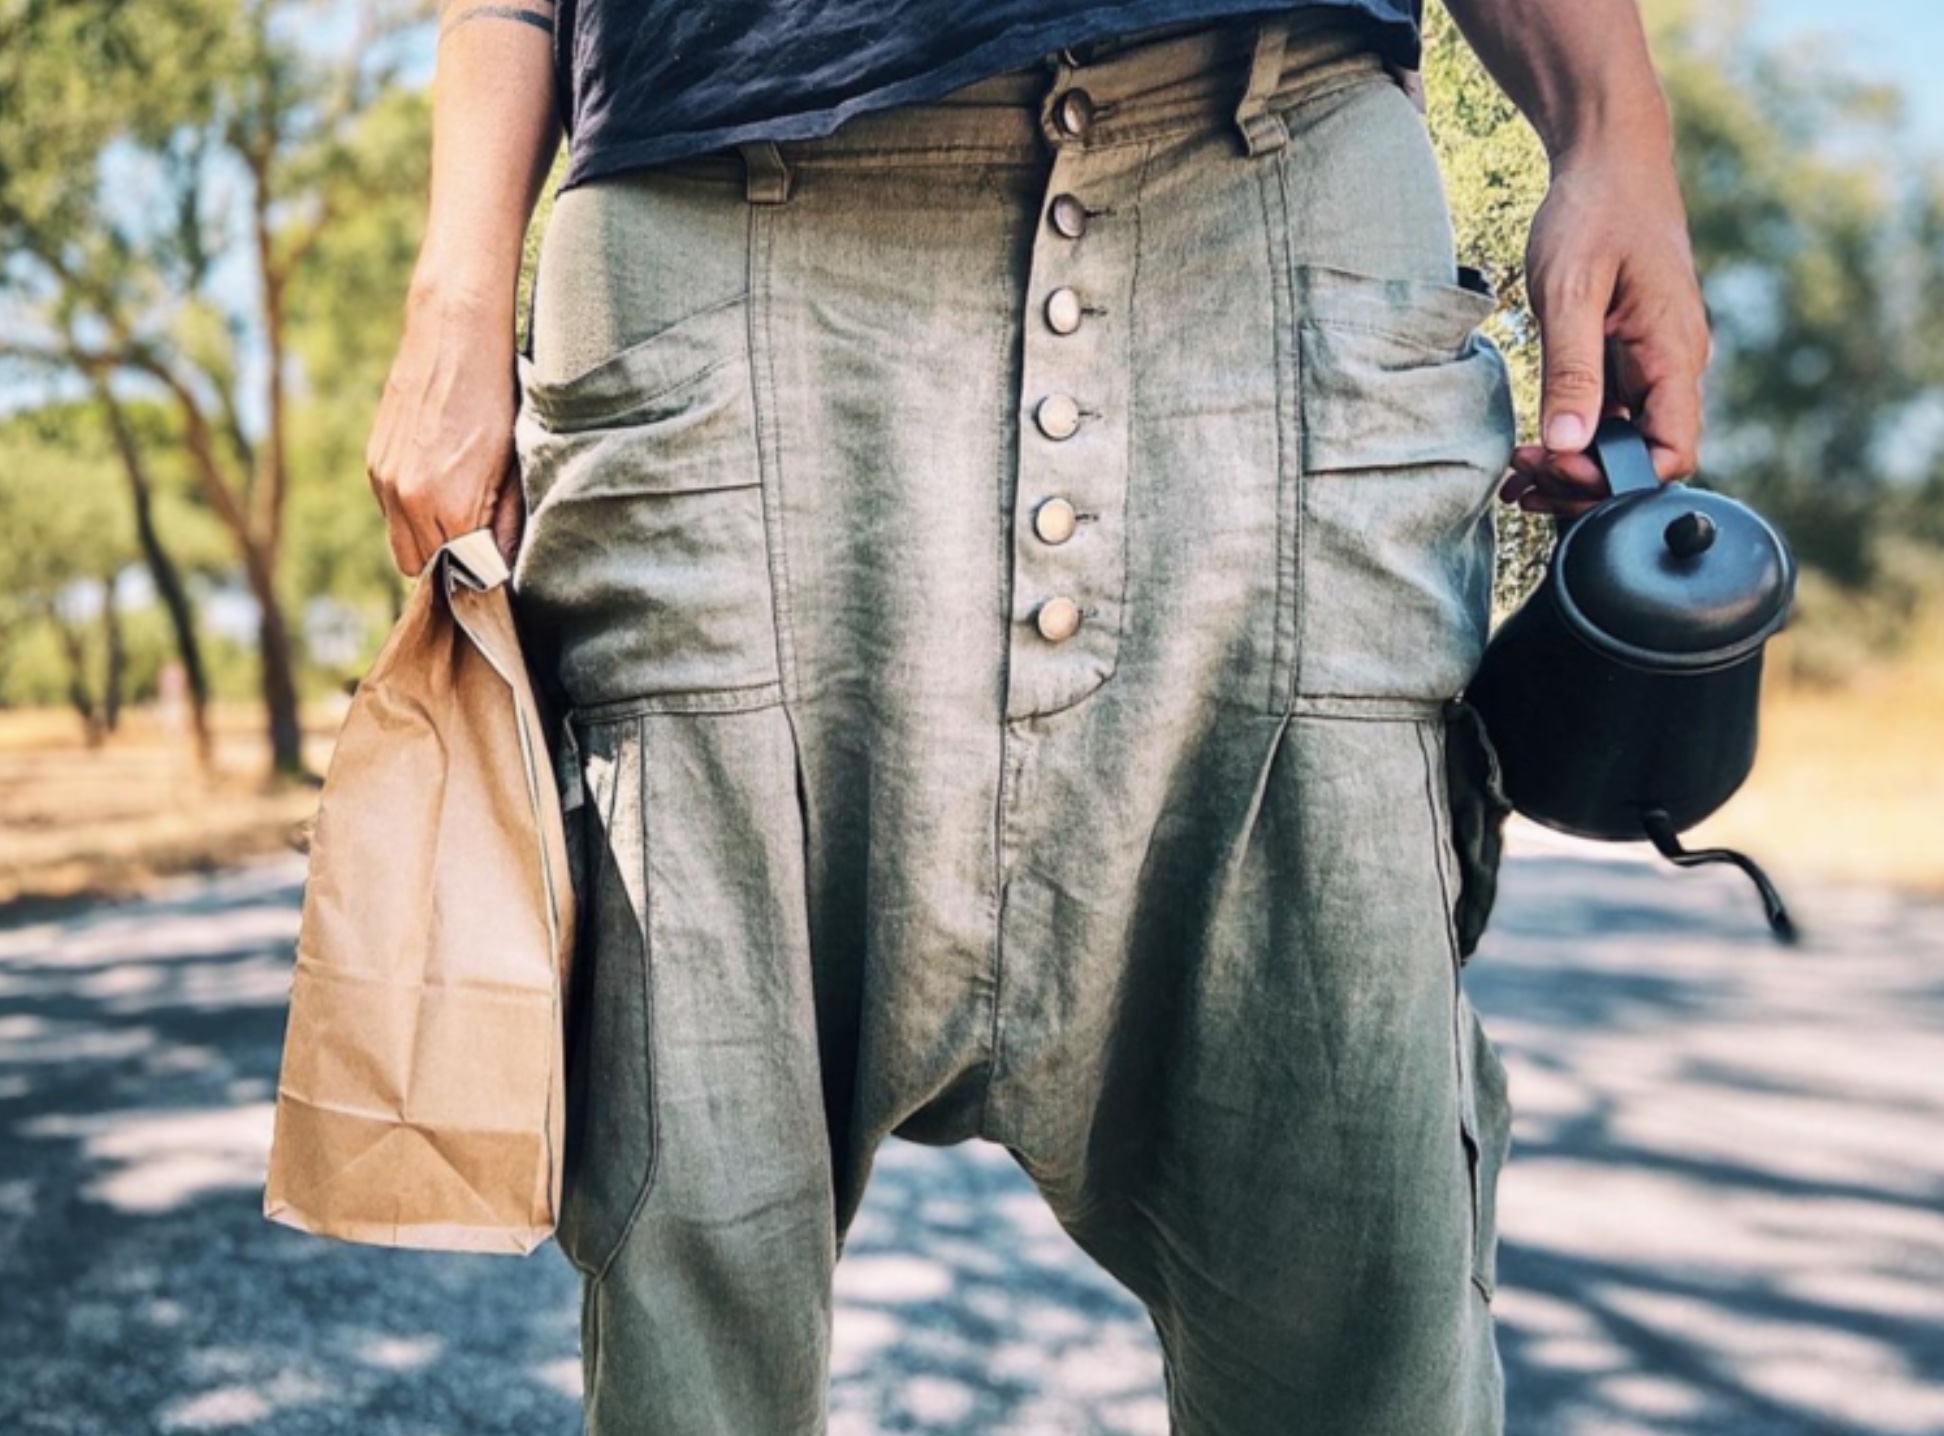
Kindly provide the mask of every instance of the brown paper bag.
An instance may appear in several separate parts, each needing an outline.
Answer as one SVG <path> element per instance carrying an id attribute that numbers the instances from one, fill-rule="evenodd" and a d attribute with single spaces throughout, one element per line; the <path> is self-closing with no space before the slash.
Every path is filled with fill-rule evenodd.
<path id="1" fill-rule="evenodd" d="M 353 701 L 329 767 L 310 855 L 263 1207 L 267 1219 L 346 1241 L 425 1249 L 528 1253 L 553 1231 L 559 1204 L 564 1111 L 563 998 L 575 927 L 563 821 L 543 720 L 523 663 L 505 585 L 509 572 L 486 530 L 455 539 L 438 553 Z"/>

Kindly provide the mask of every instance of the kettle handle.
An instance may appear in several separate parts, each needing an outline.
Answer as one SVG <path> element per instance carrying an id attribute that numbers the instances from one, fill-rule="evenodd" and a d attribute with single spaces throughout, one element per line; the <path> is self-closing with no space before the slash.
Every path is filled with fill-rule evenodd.
<path id="1" fill-rule="evenodd" d="M 1636 490 L 1652 490 L 1660 485 L 1646 441 L 1631 420 L 1617 416 L 1601 418 L 1590 446 L 1607 479 L 1613 495 Z"/>

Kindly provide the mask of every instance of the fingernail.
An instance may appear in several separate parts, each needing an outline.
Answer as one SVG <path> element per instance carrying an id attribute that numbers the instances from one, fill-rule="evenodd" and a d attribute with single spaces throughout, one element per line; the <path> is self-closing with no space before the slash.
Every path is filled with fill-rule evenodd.
<path id="1" fill-rule="evenodd" d="M 1588 436 L 1587 424 L 1578 414 L 1564 413 L 1552 417 L 1546 428 L 1546 442 L 1548 447 L 1556 451 L 1577 450 L 1583 446 Z"/>

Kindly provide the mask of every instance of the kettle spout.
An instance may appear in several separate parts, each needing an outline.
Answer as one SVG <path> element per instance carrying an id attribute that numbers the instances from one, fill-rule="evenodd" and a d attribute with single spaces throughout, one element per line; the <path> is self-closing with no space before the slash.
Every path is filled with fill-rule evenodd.
<path id="1" fill-rule="evenodd" d="M 1685 867 L 1714 862 L 1731 863 L 1748 875 L 1759 891 L 1769 926 L 1776 939 L 1785 944 L 1795 944 L 1799 934 L 1775 886 L 1759 866 L 1744 854 L 1725 848 L 1690 850 L 1683 848 L 1667 811 L 1651 809 L 1642 814 L 1642 823 L 1647 836 L 1661 854 L 1677 865 Z"/>

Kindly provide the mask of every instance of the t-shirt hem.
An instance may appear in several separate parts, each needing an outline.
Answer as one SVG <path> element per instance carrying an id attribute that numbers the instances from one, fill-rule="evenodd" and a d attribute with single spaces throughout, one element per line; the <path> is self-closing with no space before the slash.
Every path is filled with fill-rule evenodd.
<path id="1" fill-rule="evenodd" d="M 1098 34 L 1127 34 L 1176 14 L 1179 0 L 1152 0 L 1089 13 L 1083 35 L 1069 29 L 1074 17 L 998 36 L 951 61 L 825 108 L 698 131 L 681 132 L 572 154 L 555 196 L 590 180 L 756 140 L 814 139 L 829 135 L 852 115 L 935 98 L 965 84 L 1029 64 L 1062 47 Z M 1348 0 L 1312 0 L 1309 6 L 1263 6 L 1259 0 L 1239 0 L 1234 4 L 1214 4 L 1199 17 L 1211 22 L 1251 13 L 1267 14 L 1314 6 L 1343 9 L 1372 23 L 1388 59 L 1407 68 L 1416 68 L 1422 60 L 1421 35 L 1414 25 L 1377 16 Z"/>

